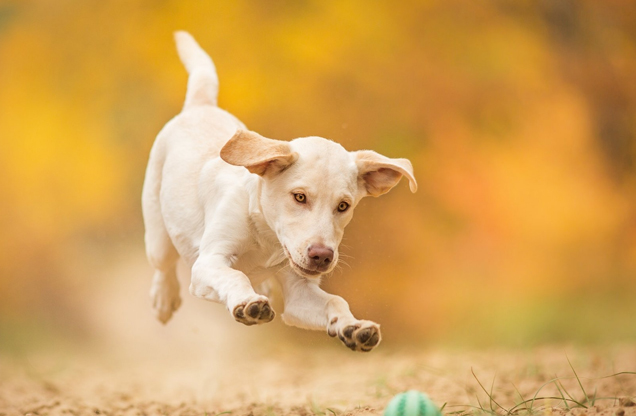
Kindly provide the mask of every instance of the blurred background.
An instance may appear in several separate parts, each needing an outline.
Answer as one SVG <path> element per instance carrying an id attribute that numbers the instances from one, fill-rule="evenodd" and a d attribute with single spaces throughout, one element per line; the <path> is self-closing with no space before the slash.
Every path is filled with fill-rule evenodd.
<path id="1" fill-rule="evenodd" d="M 89 345 L 125 332 L 127 342 L 135 343 L 148 327 L 157 334 L 184 330 L 206 340 L 220 335 L 208 327 L 213 317 L 221 328 L 237 328 L 223 307 L 196 300 L 183 290 L 184 305 L 166 329 L 153 320 L 148 294 L 152 272 L 144 256 L 140 195 L 148 152 L 159 129 L 182 108 L 187 77 L 174 49 L 172 32 L 179 29 L 189 30 L 215 61 L 221 79 L 219 104 L 264 136 L 285 140 L 316 134 L 342 143 L 348 150 L 372 149 L 391 157 L 407 157 L 413 162 L 420 191 L 411 195 L 405 181 L 384 197 L 362 201 L 342 243 L 346 262 L 324 283 L 327 290 L 345 296 L 356 315 L 382 323 L 385 344 L 486 346 L 536 344 L 557 342 L 608 343 L 636 341 L 636 3 L 628 1 L 546 0 L 533 2 L 415 1 L 388 2 L 119 0 L 111 1 L 0 0 L 0 351 L 18 351 L 61 343 Z M 234 329 L 277 339 L 335 345 L 335 341 L 276 323 L 271 328 Z"/>

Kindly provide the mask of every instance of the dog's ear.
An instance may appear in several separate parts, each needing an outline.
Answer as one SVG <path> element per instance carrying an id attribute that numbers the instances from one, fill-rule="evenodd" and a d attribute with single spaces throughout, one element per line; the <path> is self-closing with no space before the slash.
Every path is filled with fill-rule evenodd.
<path id="1" fill-rule="evenodd" d="M 409 180 L 409 184 L 411 192 L 416 192 L 417 188 L 417 183 L 414 177 L 412 163 L 407 159 L 392 159 L 379 154 L 373 151 L 365 150 L 355 152 L 356 163 L 358 168 L 358 177 L 369 195 L 376 197 L 386 193 L 394 187 L 404 175 Z"/>
<path id="2" fill-rule="evenodd" d="M 220 152 L 220 157 L 226 162 L 232 165 L 242 166 L 248 169 L 251 173 L 255 173 L 262 176 L 268 173 L 284 170 L 297 160 L 299 154 L 292 152 L 288 142 L 270 139 L 264 137 L 255 132 L 239 129 L 234 135 L 223 147 Z"/>

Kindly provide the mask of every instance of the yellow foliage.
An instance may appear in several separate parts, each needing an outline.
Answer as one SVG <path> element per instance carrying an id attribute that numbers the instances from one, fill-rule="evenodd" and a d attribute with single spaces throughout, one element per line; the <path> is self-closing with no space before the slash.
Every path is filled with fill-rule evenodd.
<path id="1" fill-rule="evenodd" d="M 0 312 L 26 310 L 28 300 L 47 287 L 42 282 L 68 285 L 69 252 L 89 239 L 98 250 L 110 250 L 128 238 L 142 251 L 139 196 L 148 151 L 157 132 L 179 110 L 185 93 L 186 75 L 173 49 L 172 31 L 189 29 L 215 60 L 220 77 L 220 103 L 254 130 L 278 139 L 320 134 L 340 142 L 350 149 L 372 148 L 393 157 L 409 157 L 414 163 L 421 191 L 412 196 L 403 184 L 387 196 L 361 204 L 345 242 L 350 264 L 330 279 L 326 286 L 350 299 L 353 307 L 399 331 L 412 327 L 438 338 L 452 335 L 444 323 L 427 317 L 445 315 L 450 322 L 461 323 L 476 305 L 491 304 L 498 311 L 516 297 L 531 311 L 546 293 L 558 300 L 575 291 L 623 291 L 634 286 L 636 271 L 636 196 L 633 171 L 620 180 L 611 174 L 614 160 L 602 152 L 607 139 L 599 133 L 600 113 L 612 102 L 625 120 L 636 117 L 634 78 L 636 47 L 627 32 L 636 14 L 620 13 L 619 6 L 606 7 L 617 26 L 602 31 L 585 26 L 587 37 L 576 40 L 559 37 L 543 6 L 526 3 L 508 7 L 488 2 L 262 2 L 162 1 L 56 2 L 42 1 L 0 3 L 0 306 Z M 613 76 L 625 83 L 620 100 L 601 94 Z M 606 62 L 588 52 L 596 42 L 605 46 Z M 73 295 L 43 308 L 44 312 L 72 299 Z M 592 14 L 598 5 L 586 1 L 583 11 Z"/>

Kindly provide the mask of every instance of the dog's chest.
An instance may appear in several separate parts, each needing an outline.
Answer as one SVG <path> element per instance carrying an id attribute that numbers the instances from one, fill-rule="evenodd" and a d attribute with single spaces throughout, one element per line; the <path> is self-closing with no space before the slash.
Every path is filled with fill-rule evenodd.
<path id="1" fill-rule="evenodd" d="M 281 268 L 286 257 L 280 243 L 272 231 L 267 224 L 260 209 L 254 209 L 255 203 L 253 202 L 248 219 L 250 234 L 249 242 L 244 246 L 245 250 L 238 257 L 233 267 L 243 272 L 251 278 L 250 273 L 254 274 L 271 270 L 275 271 Z"/>
<path id="2" fill-rule="evenodd" d="M 234 263 L 233 268 L 242 272 L 248 276 L 252 280 L 254 284 L 259 284 L 253 280 L 260 280 L 260 276 L 274 273 L 284 266 L 283 262 L 285 262 L 286 258 L 281 248 L 271 247 L 256 246 L 249 249 L 238 257 Z"/>

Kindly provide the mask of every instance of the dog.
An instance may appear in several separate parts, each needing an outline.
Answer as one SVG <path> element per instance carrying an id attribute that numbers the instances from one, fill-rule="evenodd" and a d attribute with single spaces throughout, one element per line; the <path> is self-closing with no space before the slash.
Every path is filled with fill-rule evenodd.
<path id="1" fill-rule="evenodd" d="M 175 32 L 178 54 L 189 75 L 185 102 L 181 113 L 167 123 L 157 136 L 150 153 L 142 194 L 146 252 L 150 264 L 155 269 L 150 294 L 157 318 L 165 324 L 181 304 L 175 263 L 181 258 L 191 270 L 190 294 L 225 305 L 236 321 L 246 325 L 263 324 L 271 321 L 275 315 L 266 293 L 258 289 L 271 276 L 280 283 L 284 300 L 283 321 L 289 325 L 312 330 L 324 330 L 354 351 L 370 351 L 381 342 L 380 326 L 372 321 L 355 319 L 344 298 L 327 293 L 320 288 L 321 276 L 332 272 L 339 259 L 338 249 L 346 225 L 351 221 L 355 207 L 364 196 L 379 196 L 389 191 L 405 176 L 413 193 L 418 189 L 412 166 L 408 159 L 392 159 L 368 150 L 349 152 L 335 142 L 319 137 L 302 137 L 288 142 L 266 138 L 248 129 L 235 117 L 217 106 L 218 79 L 213 61 L 188 32 Z"/>

